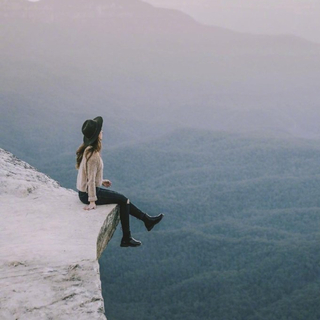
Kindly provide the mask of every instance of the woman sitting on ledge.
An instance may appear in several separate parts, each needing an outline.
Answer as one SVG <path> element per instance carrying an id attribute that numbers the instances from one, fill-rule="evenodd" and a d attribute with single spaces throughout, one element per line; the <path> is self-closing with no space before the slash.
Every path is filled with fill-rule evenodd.
<path id="1" fill-rule="evenodd" d="M 78 149 L 76 153 L 77 157 L 76 166 L 78 170 L 77 183 L 77 188 L 79 192 L 79 197 L 82 202 L 88 205 L 83 209 L 88 210 L 96 209 L 96 205 L 110 204 L 114 203 L 120 205 L 120 217 L 123 234 L 120 247 L 133 247 L 140 246 L 141 242 L 133 238 L 130 233 L 129 214 L 144 222 L 146 228 L 149 232 L 163 218 L 163 214 L 152 217 L 143 212 L 134 205 L 123 195 L 114 191 L 107 189 L 112 183 L 108 180 L 103 180 L 103 162 L 100 153 L 103 134 L 102 127 L 103 121 L 102 117 L 97 117 L 92 120 L 86 120 L 82 127 L 82 132 L 84 136 L 83 143 Z"/>

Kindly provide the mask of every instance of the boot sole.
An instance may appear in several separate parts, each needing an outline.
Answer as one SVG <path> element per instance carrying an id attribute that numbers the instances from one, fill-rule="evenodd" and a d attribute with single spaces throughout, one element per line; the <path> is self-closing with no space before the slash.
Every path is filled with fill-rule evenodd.
<path id="1" fill-rule="evenodd" d="M 141 246 L 141 243 L 136 245 L 124 244 L 123 245 L 121 242 L 120 247 L 136 247 Z"/>

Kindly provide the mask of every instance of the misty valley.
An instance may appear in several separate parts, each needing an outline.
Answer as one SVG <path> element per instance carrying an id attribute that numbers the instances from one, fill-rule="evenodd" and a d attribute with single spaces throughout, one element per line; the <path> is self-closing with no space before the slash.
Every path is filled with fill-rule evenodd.
<path id="1" fill-rule="evenodd" d="M 113 182 L 114 189 L 126 195 L 136 204 L 150 214 L 166 213 L 162 225 L 148 234 L 133 217 L 131 221 L 133 233 L 144 243 L 140 249 L 126 250 L 119 247 L 121 232 L 119 228 L 100 259 L 100 269 L 107 319 L 218 319 L 264 319 L 318 319 L 320 315 L 318 300 L 320 263 L 319 250 L 320 204 L 320 170 L 319 166 L 320 142 L 300 139 L 283 139 L 254 135 L 232 134 L 191 129 L 181 129 L 153 140 L 120 147 L 107 148 L 107 142 L 102 154 L 105 166 L 105 176 Z M 74 152 L 71 151 L 52 162 L 47 158 L 44 163 L 35 159 L 32 163 L 40 167 L 63 185 L 73 189 L 75 180 Z"/>

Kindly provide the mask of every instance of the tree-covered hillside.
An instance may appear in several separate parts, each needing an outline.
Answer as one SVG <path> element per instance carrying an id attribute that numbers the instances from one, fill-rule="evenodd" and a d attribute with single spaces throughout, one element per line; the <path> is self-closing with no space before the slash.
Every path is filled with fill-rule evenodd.
<path id="1" fill-rule="evenodd" d="M 117 146 L 110 139 L 107 126 L 102 153 L 105 167 L 104 176 L 113 182 L 112 188 L 125 194 L 136 204 L 151 214 L 162 212 L 166 214 L 161 224 L 148 234 L 139 221 L 131 219 L 133 236 L 143 241 L 142 247 L 134 249 L 119 248 L 121 232 L 119 227 L 100 261 L 102 286 L 108 320 L 178 319 L 189 320 L 285 320 L 314 320 L 320 318 L 320 309 L 318 301 L 320 289 L 320 165 L 320 143 L 316 141 L 221 133 L 188 129 L 176 131 L 160 138 L 137 144 L 129 143 Z M 74 167 L 75 150 L 59 153 L 59 140 L 56 144 L 47 146 L 56 157 L 50 157 L 46 149 L 34 147 L 40 156 L 36 157 L 31 148 L 21 144 L 20 153 L 29 153 L 35 160 L 31 163 L 57 180 L 64 186 L 75 187 L 76 171 Z"/>
<path id="2" fill-rule="evenodd" d="M 148 234 L 140 223 L 132 218 L 132 231 L 134 236 L 144 242 L 142 248 L 125 250 L 119 247 L 121 232 L 117 232 L 100 260 L 102 283 L 108 320 L 143 319 L 257 320 L 292 319 L 314 320 L 320 318 L 320 307 L 318 301 L 320 289 L 320 253 L 319 249 L 320 231 L 320 144 L 312 141 L 254 137 L 189 130 L 185 129 L 152 142 L 131 147 L 104 150 L 105 175 L 113 181 L 113 188 L 129 196 L 131 200 L 152 214 L 162 211 L 166 213 L 163 222 Z"/>

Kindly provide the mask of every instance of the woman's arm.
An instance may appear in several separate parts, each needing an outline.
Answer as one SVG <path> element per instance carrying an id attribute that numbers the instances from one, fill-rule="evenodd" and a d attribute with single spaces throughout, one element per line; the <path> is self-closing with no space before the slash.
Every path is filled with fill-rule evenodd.
<path id="1" fill-rule="evenodd" d="M 103 186 L 108 188 L 108 186 L 109 188 L 112 184 L 110 180 L 103 180 L 102 184 Z"/>
<path id="2" fill-rule="evenodd" d="M 94 201 L 93 201 L 91 202 L 90 203 L 90 204 L 84 207 L 84 210 L 89 210 L 96 209 L 96 205 Z"/>
<path id="3" fill-rule="evenodd" d="M 96 176 L 100 162 L 99 155 L 94 153 L 87 162 L 87 185 L 88 191 L 87 189 L 88 195 L 88 201 L 91 203 L 83 209 L 88 210 L 89 210 L 97 208 L 96 207 L 95 201 L 97 201 L 96 190 Z"/>

